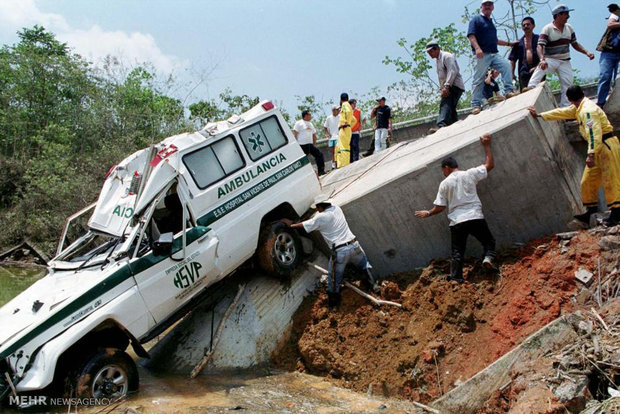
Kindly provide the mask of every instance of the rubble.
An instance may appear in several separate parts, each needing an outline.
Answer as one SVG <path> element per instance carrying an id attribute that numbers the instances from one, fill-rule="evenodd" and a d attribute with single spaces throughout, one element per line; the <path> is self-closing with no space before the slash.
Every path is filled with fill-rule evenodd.
<path id="1" fill-rule="evenodd" d="M 579 364 L 571 352 L 555 354 L 564 350 L 563 346 L 510 372 L 509 378 L 499 384 L 480 407 L 480 413 L 514 412 L 564 413 L 564 407 L 575 410 L 584 408 L 587 401 L 598 396 L 591 389 L 595 367 L 584 358 L 598 349 L 599 357 L 589 359 L 603 369 L 612 368 L 604 363 L 620 358 L 609 347 L 618 347 L 617 333 L 608 333 L 589 308 L 598 306 L 599 288 L 603 306 L 615 304 L 612 292 L 618 285 L 617 273 L 613 273 L 617 252 L 600 249 L 600 240 L 607 233 L 582 231 L 571 235 L 564 254 L 559 250 L 566 238 L 558 235 L 532 241 L 524 246 L 504 252 L 500 257 L 500 274 L 487 273 L 477 261 L 469 261 L 465 267 L 466 283 L 462 285 L 444 280 L 450 269 L 448 260 L 436 260 L 424 269 L 392 275 L 382 285 L 382 297 L 402 303 L 403 309 L 374 307 L 346 288 L 340 307 L 330 313 L 327 309 L 326 295 L 322 290 L 305 300 L 294 318 L 291 337 L 286 345 L 273 355 L 277 367 L 319 375 L 338 385 L 355 390 L 386 396 L 404 398 L 434 406 L 433 400 L 457 387 L 466 387 L 467 380 L 484 369 L 536 331 L 560 316 L 582 309 L 567 326 L 569 331 L 564 343 L 574 347 Z M 593 282 L 588 289 L 576 281 L 574 274 L 580 268 L 591 273 Z M 601 317 L 608 322 L 609 311 L 601 312 Z M 592 337 L 589 348 L 583 341 Z"/>

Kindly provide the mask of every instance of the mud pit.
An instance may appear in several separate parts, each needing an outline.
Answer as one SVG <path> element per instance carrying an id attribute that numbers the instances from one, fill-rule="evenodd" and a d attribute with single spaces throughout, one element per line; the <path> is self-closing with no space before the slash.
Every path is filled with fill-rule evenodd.
<path id="1" fill-rule="evenodd" d="M 583 231 L 569 241 L 562 242 L 555 236 L 535 240 L 523 247 L 510 250 L 499 257 L 500 273 L 488 273 L 479 263 L 469 262 L 464 270 L 467 283 L 461 285 L 444 280 L 450 266 L 447 260 L 434 261 L 423 270 L 393 275 L 385 281 L 381 297 L 402 303 L 404 308 L 388 307 L 377 308 L 350 290 L 343 289 L 341 306 L 332 311 L 328 311 L 326 294 L 323 289 L 306 299 L 295 316 L 291 336 L 274 357 L 277 367 L 323 376 L 335 384 L 361 392 L 408 399 L 428 403 L 471 377 L 517 345 L 525 338 L 556 318 L 586 305 L 592 296 L 574 279 L 574 273 L 580 266 L 596 274 L 599 258 L 603 275 L 619 265 L 618 250 L 602 252 L 599 247 L 600 233 Z"/>

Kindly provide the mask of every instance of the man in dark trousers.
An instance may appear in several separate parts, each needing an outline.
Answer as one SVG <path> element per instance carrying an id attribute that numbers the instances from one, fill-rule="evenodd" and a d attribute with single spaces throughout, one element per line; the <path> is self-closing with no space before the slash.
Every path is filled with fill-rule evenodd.
<path id="1" fill-rule="evenodd" d="M 302 119 L 296 122 L 293 128 L 293 133 L 303 151 L 306 155 L 311 154 L 315 159 L 319 175 L 325 174 L 325 167 L 324 158 L 320 150 L 316 149 L 316 130 L 311 122 L 311 114 L 309 110 L 303 110 L 301 114 L 302 115 Z"/>
<path id="2" fill-rule="evenodd" d="M 437 41 L 432 41 L 426 44 L 426 51 L 431 58 L 436 60 L 438 79 L 441 89 L 441 99 L 439 113 L 437 120 L 437 128 L 432 128 L 428 131 L 433 134 L 439 128 L 451 125 L 458 120 L 457 108 L 459 100 L 465 88 L 458 64 L 455 57 L 452 53 L 442 51 Z"/>
<path id="3" fill-rule="evenodd" d="M 318 211 L 313 217 L 300 223 L 294 223 L 286 218 L 281 221 L 293 228 L 303 228 L 306 232 L 319 231 L 332 251 L 328 271 L 328 298 L 330 307 L 336 306 L 340 299 L 340 290 L 345 268 L 348 263 L 355 265 L 358 269 L 365 271 L 369 282 L 375 292 L 379 292 L 379 286 L 370 270 L 370 265 L 364 251 L 349 228 L 347 221 L 340 207 L 336 205 L 325 194 L 320 194 L 315 199 L 312 207 Z"/>
<path id="4" fill-rule="evenodd" d="M 386 97 L 377 98 L 377 103 L 371 112 L 371 118 L 376 120 L 375 127 L 375 148 L 374 152 L 377 153 L 387 148 L 387 138 L 392 132 L 392 116 L 390 107 L 386 105 Z"/>
<path id="5" fill-rule="evenodd" d="M 495 240 L 489 229 L 483 214 L 481 202 L 477 194 L 476 185 L 479 181 L 487 177 L 487 173 L 494 168 L 494 160 L 491 148 L 491 134 L 486 134 L 479 138 L 485 150 L 485 164 L 463 171 L 459 170 L 456 160 L 451 157 L 444 159 L 441 164 L 442 172 L 446 178 L 441 182 L 433 208 L 429 210 L 414 211 L 417 218 L 426 218 L 440 213 L 448 207 L 448 217 L 450 221 L 452 254 L 450 275 L 449 279 L 462 283 L 463 279 L 462 269 L 467 239 L 470 234 L 480 241 L 484 249 L 483 266 L 494 270 L 495 248 Z"/>
<path id="6" fill-rule="evenodd" d="M 539 36 L 533 32 L 535 27 L 535 20 L 528 16 L 523 19 L 521 24 L 524 35 L 520 38 L 518 43 L 512 49 L 508 58 L 510 62 L 513 78 L 519 82 L 519 87 L 521 91 L 526 88 L 533 73 L 540 62 L 537 52 L 537 47 Z M 518 77 L 515 74 L 515 68 L 517 68 Z"/>

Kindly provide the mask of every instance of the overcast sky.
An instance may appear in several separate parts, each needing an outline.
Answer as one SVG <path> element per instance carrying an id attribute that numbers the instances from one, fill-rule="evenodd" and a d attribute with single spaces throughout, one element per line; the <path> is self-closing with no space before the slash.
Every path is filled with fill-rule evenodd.
<path id="1" fill-rule="evenodd" d="M 16 30 L 38 24 L 53 32 L 77 52 L 95 62 L 107 55 L 119 55 L 127 63 L 150 61 L 163 73 L 173 73 L 185 80 L 189 73 L 209 74 L 207 82 L 196 90 L 187 103 L 201 99 L 214 98 L 226 87 L 230 87 L 234 94 L 246 94 L 283 103 L 288 110 L 295 110 L 296 96 L 315 95 L 319 100 L 336 102 L 341 91 L 364 93 L 376 86 L 382 90 L 403 77 L 381 62 L 386 55 L 394 57 L 401 53 L 396 42 L 401 36 L 413 42 L 418 38 L 429 35 L 432 29 L 454 22 L 458 28 L 466 30 L 466 24 L 461 21 L 464 5 L 469 4 L 476 8 L 479 2 L 450 0 L 305 0 L 192 0 L 0 0 L 0 40 L 3 45 L 16 43 Z M 574 9 L 570 20 L 581 43 L 596 55 L 596 60 L 591 62 L 583 55 L 572 50 L 573 64 L 585 76 L 598 76 L 598 55 L 594 49 L 604 30 L 608 0 L 565 0 L 565 4 Z M 535 15 L 538 31 L 551 20 L 550 9 L 545 6 Z M 506 13 L 508 1 L 499 0 L 496 5 L 496 15 Z"/>

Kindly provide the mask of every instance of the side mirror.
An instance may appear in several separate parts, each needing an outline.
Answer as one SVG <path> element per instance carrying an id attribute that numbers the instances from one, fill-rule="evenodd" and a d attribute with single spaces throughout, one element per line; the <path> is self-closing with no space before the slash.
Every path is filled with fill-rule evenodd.
<path id="1" fill-rule="evenodd" d="M 152 250 L 155 256 L 166 256 L 170 255 L 172 251 L 173 241 L 173 232 L 167 232 L 169 233 L 164 233 L 160 235 L 158 239 L 153 242 Z"/>

